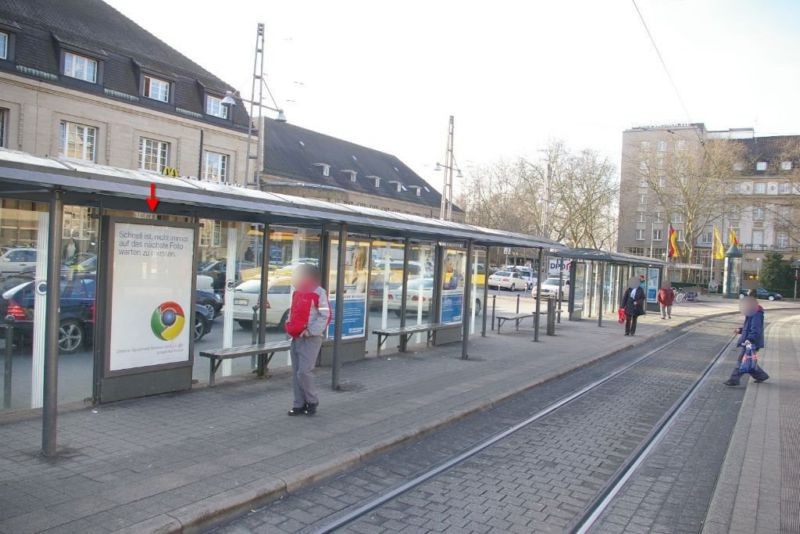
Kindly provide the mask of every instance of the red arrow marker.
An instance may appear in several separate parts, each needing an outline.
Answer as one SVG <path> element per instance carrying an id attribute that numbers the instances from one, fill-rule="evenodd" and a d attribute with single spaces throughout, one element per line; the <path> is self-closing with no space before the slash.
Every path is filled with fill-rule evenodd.
<path id="1" fill-rule="evenodd" d="M 146 200 L 149 208 L 151 212 L 155 211 L 159 203 L 159 201 L 156 195 L 156 184 L 151 182 L 150 191 L 150 196 Z"/>

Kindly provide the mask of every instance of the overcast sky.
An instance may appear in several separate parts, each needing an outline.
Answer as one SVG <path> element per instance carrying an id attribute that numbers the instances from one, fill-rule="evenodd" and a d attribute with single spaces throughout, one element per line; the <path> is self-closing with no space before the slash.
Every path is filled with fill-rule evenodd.
<path id="1" fill-rule="evenodd" d="M 266 68 L 270 85 L 292 123 L 395 154 L 439 188 L 441 177 L 432 167 L 443 159 L 448 115 L 455 115 L 457 159 L 462 168 L 520 154 L 532 157 L 552 138 L 564 139 L 571 147 L 596 149 L 618 165 L 622 131 L 632 125 L 704 121 L 709 128 L 755 127 L 758 135 L 800 133 L 800 31 L 800 0 L 642 0 L 638 1 L 687 106 L 688 118 L 671 88 L 630 0 L 427 1 L 275 0 L 107 0 L 126 15 L 248 96 L 250 91 L 256 22 L 266 23 Z"/>

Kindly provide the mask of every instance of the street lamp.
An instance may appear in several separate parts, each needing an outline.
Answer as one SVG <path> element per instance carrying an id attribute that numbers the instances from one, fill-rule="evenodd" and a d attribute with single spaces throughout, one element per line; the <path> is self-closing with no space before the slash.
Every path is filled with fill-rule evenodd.
<path id="1" fill-rule="evenodd" d="M 221 103 L 226 106 L 233 107 L 237 105 L 237 98 L 247 103 L 276 112 L 277 116 L 275 120 L 278 122 L 287 122 L 287 118 L 283 109 L 273 107 L 266 105 L 261 102 L 249 100 L 243 98 L 237 95 L 233 91 L 227 90 L 225 96 L 222 100 Z"/>

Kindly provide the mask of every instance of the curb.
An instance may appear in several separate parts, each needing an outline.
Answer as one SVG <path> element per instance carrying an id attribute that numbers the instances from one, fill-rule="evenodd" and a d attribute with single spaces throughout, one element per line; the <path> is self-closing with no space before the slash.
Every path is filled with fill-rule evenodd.
<path id="1" fill-rule="evenodd" d="M 488 410 L 515 396 L 643 344 L 652 339 L 648 337 L 627 344 L 579 365 L 520 387 L 486 399 L 477 401 L 477 405 L 437 417 L 425 423 L 373 443 L 365 447 L 343 453 L 322 463 L 309 467 L 292 469 L 275 474 L 275 478 L 259 480 L 238 488 L 232 489 L 185 506 L 169 513 L 160 515 L 118 531 L 127 534 L 150 532 L 161 534 L 172 533 L 196 533 L 218 525 L 248 510 L 255 509 L 323 479 L 340 473 L 363 462 L 403 444 L 431 433 L 472 415 Z M 738 313 L 734 312 L 719 312 L 714 314 L 694 318 L 680 324 L 667 327 L 652 338 L 675 330 L 688 327 L 708 320 Z"/>

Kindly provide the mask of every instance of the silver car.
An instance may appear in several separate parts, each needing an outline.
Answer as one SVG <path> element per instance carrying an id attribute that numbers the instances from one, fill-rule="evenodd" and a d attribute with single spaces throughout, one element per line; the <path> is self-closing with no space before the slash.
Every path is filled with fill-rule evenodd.
<path id="1" fill-rule="evenodd" d="M 5 274 L 8 273 L 19 273 L 36 267 L 37 255 L 36 249 L 30 248 L 8 248 L 0 257 L 0 272 Z"/>

